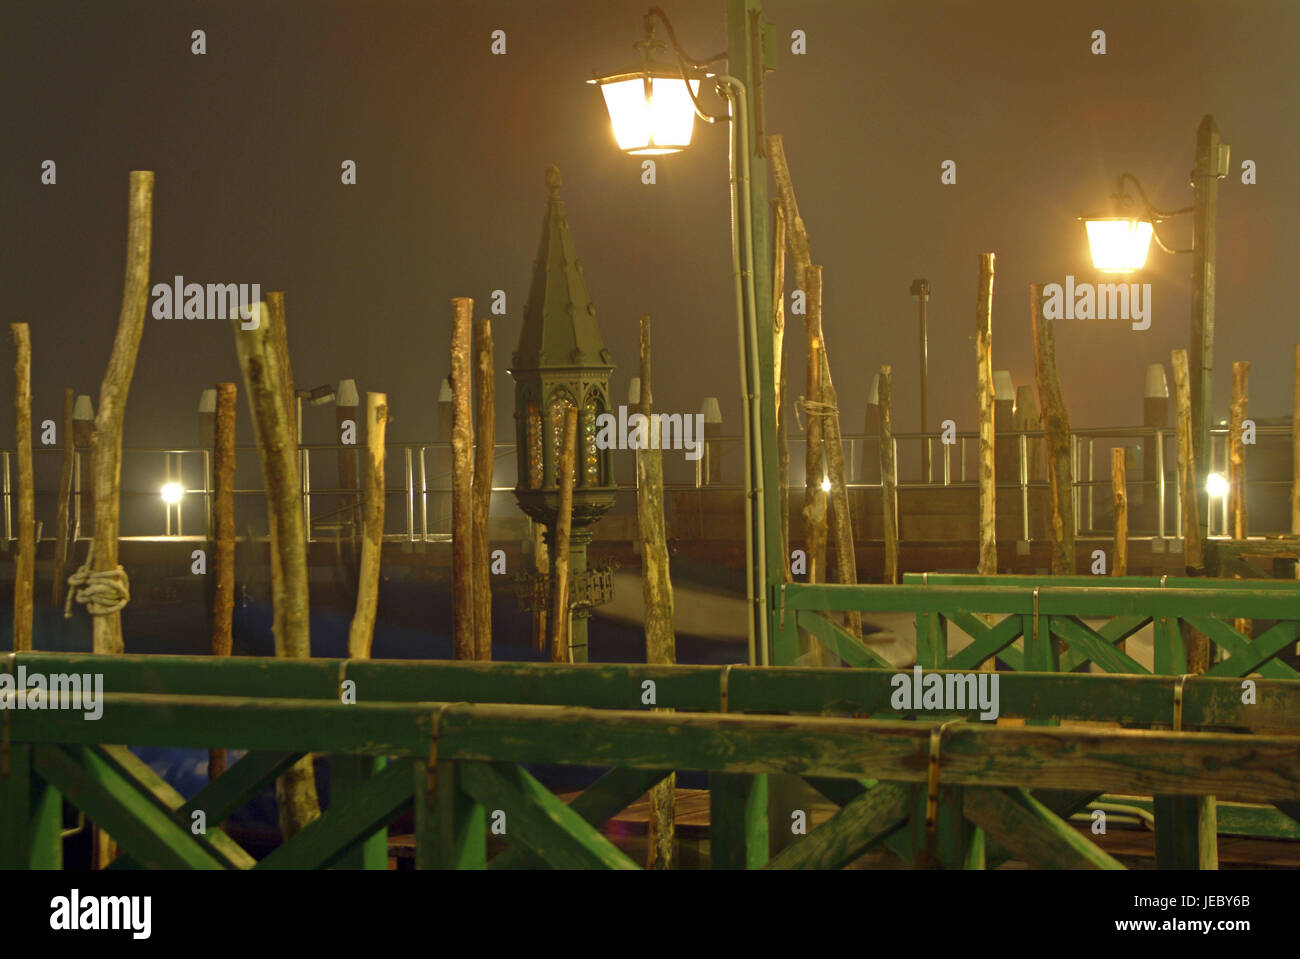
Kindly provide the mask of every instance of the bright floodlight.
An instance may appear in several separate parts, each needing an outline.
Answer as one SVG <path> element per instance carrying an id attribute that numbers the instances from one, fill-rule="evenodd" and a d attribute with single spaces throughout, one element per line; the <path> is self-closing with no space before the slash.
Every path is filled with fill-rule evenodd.
<path id="1" fill-rule="evenodd" d="M 1129 273 L 1144 267 L 1154 229 L 1151 220 L 1120 217 L 1089 218 L 1085 222 L 1093 262 L 1097 271 L 1109 273 Z"/>
<path id="2" fill-rule="evenodd" d="M 690 91 L 680 74 L 674 75 L 654 68 L 635 73 L 615 75 L 590 81 L 599 85 L 609 114 L 614 135 L 619 148 L 630 155 L 662 155 L 676 153 L 690 145 L 696 115 L 691 93 L 698 94 L 700 83 L 698 79 L 690 80 Z"/>
<path id="3" fill-rule="evenodd" d="M 1227 495 L 1229 491 L 1229 483 L 1220 473 L 1210 473 L 1207 478 L 1207 493 L 1212 498 L 1221 498 Z"/>
<path id="4" fill-rule="evenodd" d="M 161 489 L 161 496 L 165 503 L 170 504 L 174 504 L 179 502 L 183 495 L 183 488 L 179 483 L 173 482 L 168 482 Z"/>

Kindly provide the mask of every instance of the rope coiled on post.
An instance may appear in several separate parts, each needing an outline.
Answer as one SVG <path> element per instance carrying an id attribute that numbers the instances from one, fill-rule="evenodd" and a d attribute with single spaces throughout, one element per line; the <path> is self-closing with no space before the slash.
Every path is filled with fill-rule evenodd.
<path id="1" fill-rule="evenodd" d="M 803 426 L 802 418 L 798 416 L 799 411 L 805 413 L 809 418 L 838 416 L 838 405 L 809 399 L 801 396 L 795 406 L 797 419 L 802 430 Z"/>
<path id="2" fill-rule="evenodd" d="M 130 600 L 128 575 L 121 564 L 110 570 L 96 571 L 92 570 L 94 547 L 93 540 L 85 561 L 79 569 L 68 577 L 69 589 L 65 603 L 65 618 L 72 618 L 71 606 L 74 600 L 86 607 L 88 613 L 93 616 L 103 616 L 121 611 Z"/>

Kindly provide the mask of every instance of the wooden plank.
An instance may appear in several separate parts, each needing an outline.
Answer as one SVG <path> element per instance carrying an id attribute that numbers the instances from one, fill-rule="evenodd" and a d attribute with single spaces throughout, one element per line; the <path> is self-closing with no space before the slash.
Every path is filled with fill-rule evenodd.
<path id="1" fill-rule="evenodd" d="M 0 869 L 61 869 L 63 865 L 60 832 L 62 825 L 62 803 L 60 794 L 54 787 L 39 777 L 34 770 L 33 747 L 19 742 L 8 745 L 6 775 L 0 775 Z"/>
<path id="2" fill-rule="evenodd" d="M 1104 795 L 1100 792 L 1063 790 L 1037 790 L 1032 793 L 1034 798 L 1055 815 L 1066 821 L 1076 813 L 1086 808 L 1089 804 Z M 996 869 L 1009 860 L 1015 858 L 1013 854 L 994 839 L 989 838 L 988 845 L 986 869 Z"/>
<path id="3" fill-rule="evenodd" d="M 597 828 L 636 801 L 667 776 L 671 770 L 650 770 L 613 768 L 589 787 L 570 801 L 568 806 L 585 821 Z M 541 864 L 521 847 L 511 845 L 488 863 L 488 869 L 504 869 L 518 868 Z"/>
<path id="4" fill-rule="evenodd" d="M 712 869 L 761 869 L 769 858 L 768 779 L 762 775 L 741 775 L 715 772 L 709 776 L 710 804 L 710 846 Z"/>
<path id="5" fill-rule="evenodd" d="M 1156 794 L 1153 799 L 1153 810 L 1155 818 L 1155 846 L 1157 867 L 1165 869 L 1204 869 L 1213 870 L 1218 868 L 1216 803 L 1214 796 L 1173 796 Z"/>
<path id="6" fill-rule="evenodd" d="M 1020 617 L 1010 616 L 1005 618 L 994 626 L 990 627 L 970 613 L 963 611 L 951 611 L 945 617 L 971 636 L 974 642 L 942 663 L 946 669 L 974 669 L 1012 644 L 1023 633 Z"/>
<path id="7" fill-rule="evenodd" d="M 849 801 L 826 822 L 814 829 L 806 836 L 778 853 L 764 868 L 771 869 L 837 869 L 845 867 L 860 856 L 871 846 L 904 823 L 908 812 L 908 788 L 896 785 L 884 785 L 865 791 Z"/>
<path id="8" fill-rule="evenodd" d="M 486 865 L 486 819 L 483 807 L 460 787 L 460 763 L 440 762 L 432 763 L 418 758 L 413 764 L 415 865 L 417 869 L 483 869 Z"/>
<path id="9" fill-rule="evenodd" d="M 1300 635 L 1300 623 L 1279 623 L 1253 641 L 1228 624 L 1211 615 L 1186 618 L 1188 623 L 1222 648 L 1230 656 L 1217 665 L 1235 664 L 1230 670 L 1221 670 L 1217 675 L 1229 675 L 1244 676 L 1247 672 L 1258 671 L 1261 675 L 1278 679 L 1300 679 L 1300 673 L 1286 663 L 1268 658 L 1283 650 Z M 1263 647 L 1256 643 L 1263 642 Z"/>
<path id="10" fill-rule="evenodd" d="M 937 668 L 947 660 L 948 656 L 946 622 L 943 616 L 937 612 L 924 611 L 916 613 L 916 661 L 926 668 Z"/>
<path id="11" fill-rule="evenodd" d="M 331 812 L 335 803 L 364 789 L 365 785 L 385 767 L 386 760 L 382 757 L 354 756 L 343 754 L 336 754 L 330 757 L 331 783 Z M 388 869 L 388 833 L 385 824 L 359 843 L 351 846 L 335 863 L 335 868 L 345 869 L 384 870 Z"/>
<path id="12" fill-rule="evenodd" d="M 1259 580 L 1236 588 L 1221 588 L 1216 580 L 1214 586 L 1173 590 L 1100 586 L 1085 587 L 1043 586 L 1039 589 L 1039 615 L 1070 615 L 1082 617 L 1108 617 L 1128 615 L 1204 615 L 1239 616 L 1285 620 L 1296 618 L 1297 590 L 1260 585 Z M 789 583 L 785 587 L 785 609 L 835 611 L 851 609 L 866 611 L 947 612 L 955 608 L 980 613 L 1033 614 L 1033 589 L 1025 587 L 991 586 L 891 586 Z"/>
<path id="13" fill-rule="evenodd" d="M 229 863 L 177 822 L 159 805 L 142 795 L 136 784 L 125 779 L 90 747 L 41 745 L 35 748 L 35 766 L 37 774 L 60 790 L 73 804 L 113 837 L 121 848 L 145 865 L 162 868 L 229 869 Z"/>
<path id="14" fill-rule="evenodd" d="M 1138 662 L 1105 641 L 1075 617 L 1065 616 L 1053 616 L 1047 618 L 1048 627 L 1053 635 L 1058 636 L 1076 650 L 1080 650 L 1087 655 L 1088 659 L 1110 672 L 1136 674 L 1143 674 L 1151 672 Z"/>
<path id="15" fill-rule="evenodd" d="M 970 789 L 965 790 L 964 812 L 966 816 L 982 828 L 1017 857 L 1041 868 L 1085 868 L 1115 870 L 1124 868 L 1117 860 L 1100 849 L 1024 789 Z"/>
<path id="16" fill-rule="evenodd" d="M 506 829 L 505 838 L 512 844 L 518 844 L 553 868 L 606 869 L 638 869 L 637 865 L 573 810 L 519 766 L 508 764 L 465 763 L 461 765 L 461 780 L 464 789 L 495 817 L 498 809 L 505 817 Z"/>
<path id="17" fill-rule="evenodd" d="M 412 761 L 393 761 L 341 796 L 337 794 L 327 811 L 257 863 L 256 869 L 326 869 L 343 859 L 350 850 L 360 845 L 402 813 L 412 797 Z M 377 868 L 367 863 L 366 868 Z"/>
<path id="18" fill-rule="evenodd" d="M 1272 678 L 1292 678 L 1296 671 L 1284 663 L 1271 663 L 1285 667 L 1285 670 L 1269 669 L 1271 658 L 1284 650 L 1300 636 L 1300 622 L 1280 622 L 1273 626 L 1250 644 L 1250 651 L 1244 651 L 1240 658 L 1234 657 L 1216 664 L 1204 673 L 1210 676 L 1242 676 L 1257 670 L 1261 673 Z"/>
<path id="19" fill-rule="evenodd" d="M 185 802 L 184 798 L 148 765 L 132 753 L 128 747 L 116 745 L 92 747 L 93 753 L 125 781 L 134 784 L 141 796 L 154 801 L 158 808 L 167 813 L 184 829 L 193 834 L 193 810 L 182 813 Z M 205 812 L 205 831 L 199 835 L 199 842 L 208 845 L 213 853 L 225 860 L 227 869 L 249 869 L 256 861 L 231 839 L 220 827 L 220 820 L 208 819 Z M 125 852 L 118 859 L 131 855 Z"/>
<path id="20" fill-rule="evenodd" d="M 856 667 L 869 666 L 888 668 L 892 665 L 842 627 L 828 620 L 818 613 L 804 610 L 796 614 L 796 622 L 799 628 L 805 630 L 829 650 L 844 660 L 848 665 Z"/>
<path id="21" fill-rule="evenodd" d="M 203 810 L 211 823 L 220 823 L 245 806 L 267 785 L 302 758 L 302 753 L 249 752 L 219 777 L 208 784 L 181 806 L 178 812 L 183 819 L 188 819 L 195 810 Z"/>

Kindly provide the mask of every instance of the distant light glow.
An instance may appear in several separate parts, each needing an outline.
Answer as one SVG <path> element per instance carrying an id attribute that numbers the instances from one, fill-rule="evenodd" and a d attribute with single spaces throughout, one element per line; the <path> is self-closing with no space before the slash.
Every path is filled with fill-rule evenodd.
<path id="1" fill-rule="evenodd" d="M 610 117 L 614 135 L 620 149 L 632 155 L 664 155 L 679 152 L 690 145 L 696 114 L 690 92 L 698 94 L 700 80 L 690 80 L 691 92 L 687 90 L 686 81 L 679 78 L 651 77 L 647 94 L 645 77 L 636 77 L 604 83 L 600 86 Z"/>
<path id="2" fill-rule="evenodd" d="M 1093 218 L 1085 221 L 1092 259 L 1097 271 L 1108 273 L 1128 273 L 1141 269 L 1145 264 L 1154 230 L 1152 221 L 1130 218 Z"/>
<path id="3" fill-rule="evenodd" d="M 179 483 L 173 482 L 168 482 L 161 489 L 161 496 L 165 503 L 170 504 L 178 503 L 181 499 L 184 492 L 183 488 Z"/>
<path id="4" fill-rule="evenodd" d="M 821 484 L 822 491 L 826 492 L 830 492 L 832 487 L 831 482 L 829 478 L 824 478 Z"/>
<path id="5" fill-rule="evenodd" d="M 1218 473 L 1210 473 L 1207 478 L 1207 493 L 1212 498 L 1221 498 L 1227 495 L 1229 491 L 1229 484 L 1226 478 Z"/>

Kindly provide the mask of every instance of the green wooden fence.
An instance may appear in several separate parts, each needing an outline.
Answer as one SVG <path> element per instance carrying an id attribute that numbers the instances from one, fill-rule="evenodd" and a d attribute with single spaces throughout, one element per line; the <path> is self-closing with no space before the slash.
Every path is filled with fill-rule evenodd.
<path id="1" fill-rule="evenodd" d="M 24 654 L 4 656 L 3 673 L 102 674 L 106 692 L 98 721 L 71 710 L 4 709 L 0 771 L 0 867 L 54 867 L 60 865 L 61 796 L 111 833 L 124 852 L 114 867 L 289 868 L 384 864 L 372 853 L 391 820 L 413 807 L 417 867 L 550 867 L 631 868 L 636 866 L 597 829 L 674 769 L 709 773 L 714 867 L 825 868 L 845 865 L 879 842 L 917 863 L 977 868 L 1014 856 L 1042 866 L 1116 867 L 1118 863 L 1068 824 L 1067 817 L 1104 792 L 1183 798 L 1210 795 L 1300 816 L 1300 739 L 1293 737 L 1300 682 L 1260 678 L 1254 703 L 1243 704 L 1239 679 L 1014 673 L 1000 674 L 1000 714 L 1036 720 L 1091 719 L 1209 731 L 1071 729 L 1003 726 L 969 721 L 971 710 L 909 721 L 859 717 L 898 714 L 888 707 L 894 671 L 420 662 Z M 219 823 L 306 753 L 324 753 L 365 773 L 353 779 L 319 820 L 257 862 L 220 830 Z M 767 820 L 765 778 L 774 773 L 799 776 L 840 808 L 831 818 L 770 859 Z M 120 744 L 245 748 L 249 754 L 187 801 Z M 561 801 L 522 767 L 523 762 L 608 767 L 608 772 L 569 804 Z M 488 862 L 489 828 L 500 825 L 506 848 Z"/>

